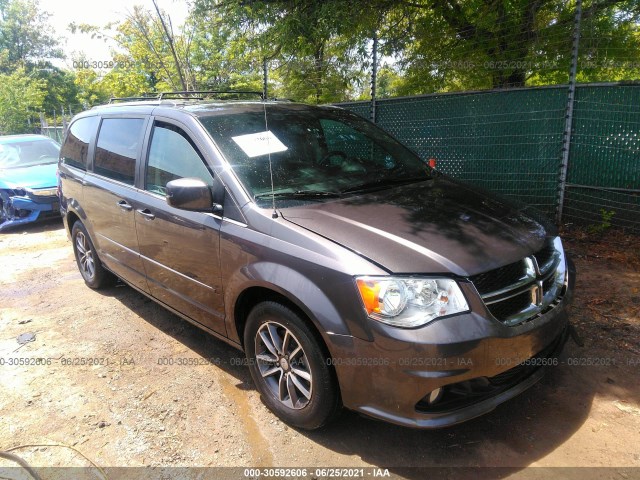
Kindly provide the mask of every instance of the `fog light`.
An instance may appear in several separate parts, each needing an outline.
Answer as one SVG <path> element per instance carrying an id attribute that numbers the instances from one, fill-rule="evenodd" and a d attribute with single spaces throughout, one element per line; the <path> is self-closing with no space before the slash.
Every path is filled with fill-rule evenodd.
<path id="1" fill-rule="evenodd" d="M 432 405 L 437 402 L 442 398 L 444 391 L 442 388 L 438 388 L 434 390 L 427 396 L 428 405 Z"/>

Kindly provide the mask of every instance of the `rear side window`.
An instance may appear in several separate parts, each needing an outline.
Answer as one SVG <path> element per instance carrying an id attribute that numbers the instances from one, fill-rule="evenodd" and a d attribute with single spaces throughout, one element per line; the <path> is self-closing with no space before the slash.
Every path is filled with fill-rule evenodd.
<path id="1" fill-rule="evenodd" d="M 199 178 L 209 185 L 213 186 L 213 177 L 205 165 L 203 160 L 193 144 L 182 130 L 169 124 L 156 123 L 153 130 L 146 173 L 145 190 L 165 196 L 166 190 L 166 185 L 169 181 L 181 178 L 190 177 Z"/>
<path id="2" fill-rule="evenodd" d="M 63 164 L 86 170 L 87 166 L 88 147 L 92 136 L 96 130 L 99 118 L 95 116 L 91 117 L 80 118 L 71 125 L 68 135 L 61 150 L 60 157 Z"/>
<path id="3" fill-rule="evenodd" d="M 103 119 L 98 138 L 94 163 L 94 172 L 121 182 L 133 185 L 135 180 L 136 159 L 142 137 L 145 119 L 108 118 Z"/>

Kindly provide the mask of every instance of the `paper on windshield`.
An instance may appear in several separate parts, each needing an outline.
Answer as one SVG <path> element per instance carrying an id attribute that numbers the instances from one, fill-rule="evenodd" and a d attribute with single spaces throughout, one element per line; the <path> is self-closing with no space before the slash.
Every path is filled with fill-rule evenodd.
<path id="1" fill-rule="evenodd" d="M 261 132 L 232 137 L 232 138 L 245 153 L 249 157 L 251 158 L 272 153 L 285 151 L 288 149 L 270 130 Z"/>

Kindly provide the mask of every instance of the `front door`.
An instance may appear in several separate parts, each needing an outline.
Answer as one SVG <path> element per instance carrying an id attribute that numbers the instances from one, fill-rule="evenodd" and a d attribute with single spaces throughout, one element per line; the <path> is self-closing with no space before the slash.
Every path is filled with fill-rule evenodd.
<path id="1" fill-rule="evenodd" d="M 219 247 L 219 232 L 221 219 L 211 214 L 181 210 L 169 206 L 165 199 L 166 183 L 172 180 L 186 177 L 199 178 L 213 187 L 214 182 L 213 175 L 205 163 L 197 148 L 185 131 L 176 125 L 156 120 L 152 129 L 144 177 L 144 191 L 135 210 L 139 249 L 146 273 L 150 292 L 155 298 L 219 333 L 226 334 L 220 270 Z"/>

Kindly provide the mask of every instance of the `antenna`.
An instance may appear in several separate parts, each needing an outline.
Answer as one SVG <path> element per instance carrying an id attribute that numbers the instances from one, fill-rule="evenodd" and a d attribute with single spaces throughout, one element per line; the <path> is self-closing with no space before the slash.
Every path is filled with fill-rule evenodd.
<path id="1" fill-rule="evenodd" d="M 273 175 L 272 167 L 271 154 L 270 148 L 268 148 L 268 158 L 270 177 L 271 187 L 272 201 L 272 205 L 273 209 L 272 218 L 275 219 L 279 216 L 276 209 L 275 200 L 274 190 Z M 265 124 L 265 128 L 267 132 L 269 131 L 267 117 L 266 103 L 263 97 L 263 104 Z M 270 140 L 268 135 L 267 138 L 267 145 L 269 145 Z"/>

